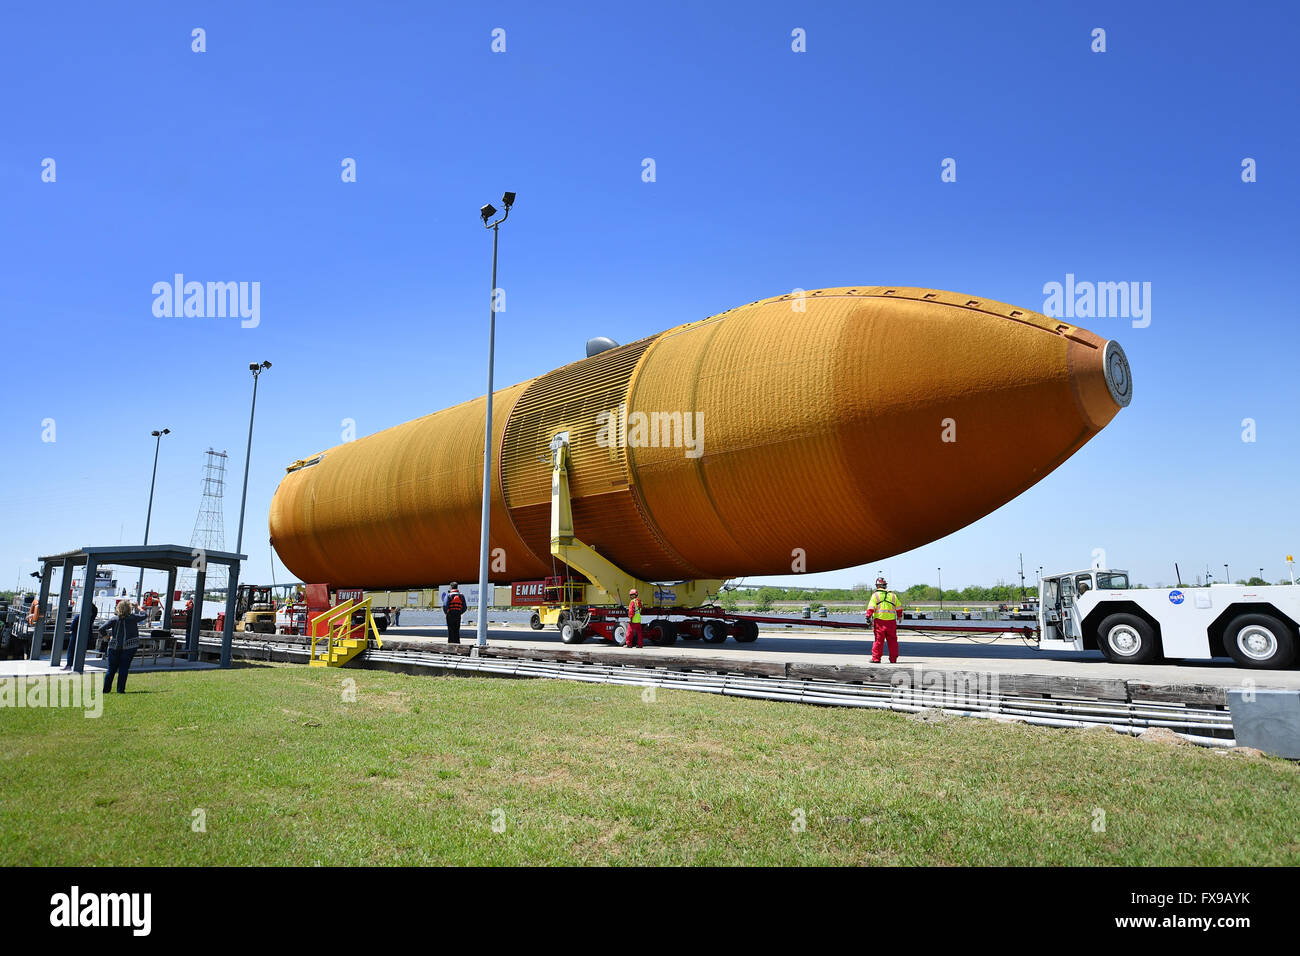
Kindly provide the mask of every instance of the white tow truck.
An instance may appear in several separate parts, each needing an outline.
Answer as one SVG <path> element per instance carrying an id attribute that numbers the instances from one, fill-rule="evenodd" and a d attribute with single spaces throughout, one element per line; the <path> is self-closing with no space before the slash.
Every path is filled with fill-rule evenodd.
<path id="1" fill-rule="evenodd" d="M 1293 585 L 1246 586 L 1217 583 L 1206 587 L 1131 588 L 1125 571 L 1097 568 L 1046 577 L 1040 579 L 1039 650 L 1100 650 L 1109 661 L 1127 663 L 1155 662 L 1165 658 L 1199 660 L 1228 656 L 1245 668 L 1285 668 L 1295 663 L 1300 642 L 1300 587 Z"/>

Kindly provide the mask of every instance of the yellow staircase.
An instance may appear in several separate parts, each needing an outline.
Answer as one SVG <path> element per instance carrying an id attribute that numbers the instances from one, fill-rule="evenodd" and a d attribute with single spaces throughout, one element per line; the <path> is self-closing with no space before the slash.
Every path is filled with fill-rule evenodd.
<path id="1" fill-rule="evenodd" d="M 372 634 L 378 647 L 382 647 L 382 641 L 372 615 L 370 597 L 362 601 L 348 600 L 318 616 L 312 621 L 309 628 L 311 639 L 309 666 L 342 667 L 366 649 Z M 364 612 L 363 622 L 354 625 L 351 620 L 359 610 Z"/>

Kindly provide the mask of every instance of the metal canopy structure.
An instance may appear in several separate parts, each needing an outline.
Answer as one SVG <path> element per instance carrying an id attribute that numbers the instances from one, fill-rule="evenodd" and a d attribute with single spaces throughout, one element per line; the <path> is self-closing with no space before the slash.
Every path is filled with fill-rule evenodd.
<path id="1" fill-rule="evenodd" d="M 84 565 L 86 585 L 82 594 L 78 632 L 73 636 L 75 647 L 73 671 L 84 673 L 84 659 L 93 623 L 94 579 L 99 566 L 114 565 L 168 572 L 168 584 L 162 622 L 163 628 L 170 630 L 177 571 L 194 569 L 197 610 L 189 615 L 186 648 L 189 661 L 198 661 L 202 602 L 208 565 L 219 565 L 227 571 L 226 605 L 220 662 L 222 667 L 230 667 L 236 592 L 241 561 L 246 560 L 246 555 L 220 551 L 205 551 L 175 544 L 157 545 L 87 547 L 38 558 L 42 566 L 39 600 L 40 613 L 29 653 L 31 659 L 39 659 L 47 622 L 52 573 L 58 566 L 62 571 L 51 657 L 52 664 L 56 664 L 62 655 L 73 569 Z"/>

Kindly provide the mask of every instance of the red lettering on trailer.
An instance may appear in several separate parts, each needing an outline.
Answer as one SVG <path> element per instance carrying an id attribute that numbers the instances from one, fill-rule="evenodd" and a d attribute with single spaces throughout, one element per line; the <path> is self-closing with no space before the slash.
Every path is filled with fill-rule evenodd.
<path id="1" fill-rule="evenodd" d="M 545 580 L 514 582 L 512 586 L 511 601 L 512 606 L 529 606 L 543 603 L 545 587 Z"/>

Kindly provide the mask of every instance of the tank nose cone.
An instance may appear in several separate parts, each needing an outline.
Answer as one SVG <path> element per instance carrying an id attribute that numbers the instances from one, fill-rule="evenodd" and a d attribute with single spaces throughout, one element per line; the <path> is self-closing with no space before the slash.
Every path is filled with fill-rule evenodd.
<path id="1" fill-rule="evenodd" d="M 1129 406 L 1132 396 L 1132 380 L 1130 367 L 1125 352 L 1118 342 L 1110 339 L 1106 344 L 1103 357 L 1104 371 L 1106 382 L 1112 396 L 1121 408 Z"/>
<path id="2" fill-rule="evenodd" d="M 1067 359 L 1070 381 L 1080 408 L 1087 422 L 1095 429 L 1100 429 L 1110 422 L 1119 411 L 1131 403 L 1133 383 L 1130 366 L 1123 348 L 1115 340 L 1104 340 L 1083 329 L 1074 329 L 1068 337 Z"/>

